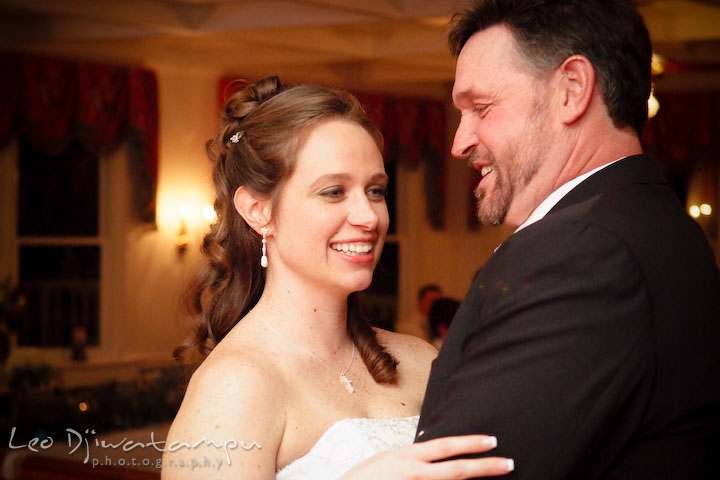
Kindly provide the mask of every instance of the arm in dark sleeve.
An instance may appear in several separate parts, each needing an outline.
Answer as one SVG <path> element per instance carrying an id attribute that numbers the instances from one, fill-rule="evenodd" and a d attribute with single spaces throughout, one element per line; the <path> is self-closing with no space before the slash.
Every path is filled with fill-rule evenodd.
<path id="1" fill-rule="evenodd" d="M 432 404 L 423 407 L 420 441 L 453 434 L 480 433 L 497 435 L 500 446 L 490 454 L 515 458 L 516 470 L 513 478 L 597 478 L 637 428 L 647 404 L 652 376 L 654 348 L 650 305 L 640 267 L 622 241 L 613 234 L 597 227 L 571 226 L 559 236 L 526 235 L 511 241 L 475 287 L 484 289 L 477 316 L 463 332 L 451 330 L 450 335 L 465 335 L 458 359 L 448 371 L 433 371 L 427 391 Z M 432 368 L 443 366 L 443 351 Z"/>

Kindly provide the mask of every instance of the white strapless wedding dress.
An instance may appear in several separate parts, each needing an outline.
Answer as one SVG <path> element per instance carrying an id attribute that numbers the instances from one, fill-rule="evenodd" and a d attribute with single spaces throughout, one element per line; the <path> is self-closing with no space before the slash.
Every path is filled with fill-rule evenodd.
<path id="1" fill-rule="evenodd" d="M 378 419 L 360 418 L 349 418 L 338 421 L 325 431 L 308 453 L 287 465 L 276 473 L 276 480 L 336 480 L 352 467 L 375 454 L 413 443 L 419 416 L 401 418 L 382 418 Z"/>

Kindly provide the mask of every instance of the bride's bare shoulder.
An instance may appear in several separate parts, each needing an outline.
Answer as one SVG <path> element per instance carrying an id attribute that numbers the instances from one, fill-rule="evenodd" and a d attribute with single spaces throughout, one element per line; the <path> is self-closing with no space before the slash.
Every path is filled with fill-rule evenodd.
<path id="1" fill-rule="evenodd" d="M 194 383 L 199 386 L 210 387 L 220 382 L 227 388 L 251 386 L 262 391 L 269 387 L 278 385 L 273 385 L 279 379 L 275 372 L 276 367 L 261 354 L 254 351 L 241 351 L 233 349 L 218 349 L 210 354 L 196 370 L 191 378 L 190 385 Z"/>
<path id="2" fill-rule="evenodd" d="M 401 365 L 410 366 L 414 369 L 425 370 L 429 372 L 430 364 L 436 357 L 438 353 L 437 349 L 426 341 L 415 336 L 397 333 L 377 328 L 374 328 L 378 341 L 382 345 L 399 360 Z"/>
<path id="3" fill-rule="evenodd" d="M 423 354 L 437 356 L 437 349 L 425 340 L 413 335 L 404 334 L 373 327 L 379 342 L 384 345 L 390 348 L 397 348 L 404 349 L 408 348 L 413 349 L 419 349 Z"/>
<path id="4" fill-rule="evenodd" d="M 262 407 L 270 404 L 277 412 L 281 407 L 281 399 L 285 397 L 283 376 L 268 354 L 249 345 L 234 345 L 230 342 L 221 342 L 194 372 L 188 385 L 184 402 L 201 402 L 209 407 L 225 403 L 241 416 L 247 411 L 252 411 L 257 415 Z"/>
<path id="5" fill-rule="evenodd" d="M 184 399 L 169 432 L 167 442 L 179 445 L 194 445 L 201 439 L 216 445 L 231 442 L 262 445 L 262 448 L 244 452 L 233 460 L 231 470 L 237 479 L 238 469 L 242 472 L 251 466 L 260 465 L 264 475 L 273 474 L 275 465 L 275 456 L 283 435 L 286 420 L 282 378 L 278 377 L 271 362 L 263 361 L 262 356 L 253 353 L 217 347 L 194 372 L 188 385 Z M 194 449 L 198 458 L 217 454 L 212 448 L 203 444 L 203 448 Z M 170 478 L 196 478 L 188 471 L 176 469 Z M 164 455 L 167 462 L 188 452 L 168 452 Z"/>

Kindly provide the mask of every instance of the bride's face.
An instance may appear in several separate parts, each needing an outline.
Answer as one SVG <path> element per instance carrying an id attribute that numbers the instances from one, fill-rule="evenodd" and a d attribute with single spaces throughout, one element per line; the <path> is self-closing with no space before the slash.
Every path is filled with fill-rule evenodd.
<path id="1" fill-rule="evenodd" d="M 388 212 L 384 195 L 388 181 L 381 154 L 371 136 L 359 125 L 345 120 L 333 119 L 317 124 L 307 135 L 296 160 L 295 170 L 281 189 L 280 196 L 273 216 L 274 237 L 268 246 L 268 254 L 274 274 L 283 272 L 305 282 L 311 282 L 320 288 L 336 290 L 344 294 L 365 289 L 371 284 L 373 270 L 379 259 L 389 224 Z"/>

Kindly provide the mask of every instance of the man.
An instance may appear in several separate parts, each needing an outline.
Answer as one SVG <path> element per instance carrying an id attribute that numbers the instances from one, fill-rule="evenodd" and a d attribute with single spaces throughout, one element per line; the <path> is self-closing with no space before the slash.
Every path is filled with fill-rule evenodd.
<path id="1" fill-rule="evenodd" d="M 639 135 L 647 117 L 651 48 L 647 29 L 630 0 L 484 0 L 456 17 L 448 38 L 457 61 L 453 100 L 462 115 L 451 152 L 484 175 L 476 189 L 479 218 L 486 224 L 510 224 L 518 230 L 497 249 L 475 281 L 460 308 L 430 376 L 416 441 L 457 434 L 486 433 L 498 436 L 499 446 L 491 454 L 515 459 L 515 471 L 509 479 L 676 479 L 719 478 L 720 428 L 720 273 L 701 230 L 686 214 L 651 158 L 642 155 Z"/>
<path id="2" fill-rule="evenodd" d="M 397 332 L 416 336 L 427 341 L 431 339 L 429 330 L 428 317 L 430 308 L 434 301 L 442 296 L 442 289 L 437 284 L 424 284 L 418 291 L 417 309 L 412 316 L 404 321 L 399 322 L 396 328 Z"/>

